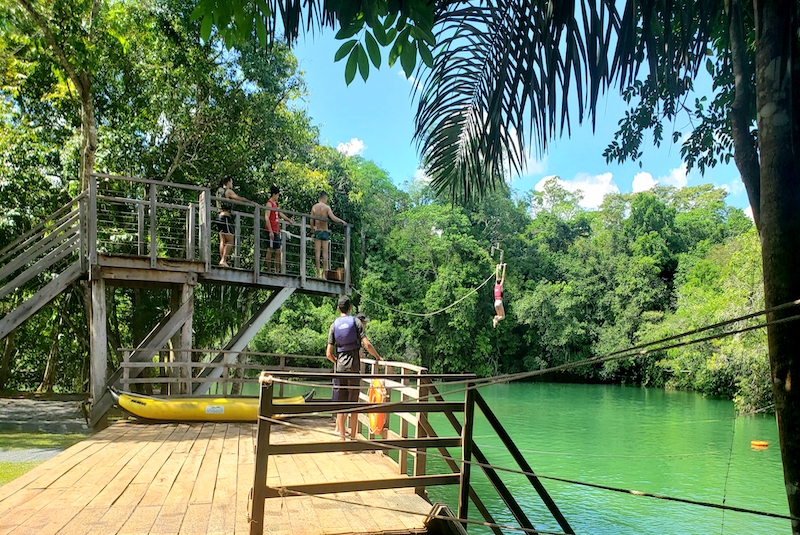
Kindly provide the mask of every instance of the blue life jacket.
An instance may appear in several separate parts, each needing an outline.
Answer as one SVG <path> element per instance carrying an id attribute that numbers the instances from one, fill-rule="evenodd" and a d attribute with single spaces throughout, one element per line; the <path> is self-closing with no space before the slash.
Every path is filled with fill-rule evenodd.
<path id="1" fill-rule="evenodd" d="M 360 348 L 361 343 L 357 327 L 355 325 L 355 317 L 350 315 L 337 318 L 334 322 L 334 339 L 339 353 L 347 351 L 355 350 Z"/>

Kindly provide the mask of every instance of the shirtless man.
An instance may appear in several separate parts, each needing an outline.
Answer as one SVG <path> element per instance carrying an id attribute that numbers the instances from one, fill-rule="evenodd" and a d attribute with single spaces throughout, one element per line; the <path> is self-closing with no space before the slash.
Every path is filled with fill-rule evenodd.
<path id="1" fill-rule="evenodd" d="M 328 199 L 328 195 L 324 191 L 319 194 L 319 201 L 312 208 L 310 213 L 312 217 L 320 219 L 311 219 L 311 227 L 314 232 L 314 244 L 317 278 L 324 278 L 325 272 L 329 270 L 328 254 L 330 239 L 330 233 L 328 227 L 328 219 L 342 224 L 346 224 L 346 222 L 334 215 L 327 203 Z M 320 270 L 320 258 L 321 254 L 323 259 L 323 264 L 324 270 Z"/>

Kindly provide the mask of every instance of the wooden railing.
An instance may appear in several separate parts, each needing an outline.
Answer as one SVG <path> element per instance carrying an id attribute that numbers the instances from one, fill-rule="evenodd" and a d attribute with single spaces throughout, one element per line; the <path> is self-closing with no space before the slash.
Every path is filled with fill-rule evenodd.
<path id="1" fill-rule="evenodd" d="M 473 438 L 473 429 L 477 411 L 482 414 L 496 433 L 564 533 L 575 533 L 503 426 L 473 384 L 474 375 L 444 374 L 428 374 L 402 363 L 386 363 L 386 367 L 396 367 L 413 373 L 395 373 L 348 374 L 275 372 L 263 372 L 260 378 L 261 383 L 253 486 L 251 490 L 250 517 L 251 535 L 263 534 L 265 499 L 280 496 L 330 494 L 385 489 L 414 488 L 417 493 L 424 496 L 426 487 L 442 485 L 458 485 L 457 519 L 468 520 L 470 500 L 474 505 L 494 534 L 502 534 L 501 528 L 472 485 L 471 478 L 473 463 L 477 463 L 521 528 L 531 533 L 538 532 L 525 512 Z M 270 455 L 371 451 L 397 451 L 401 455 L 414 454 L 415 468 L 411 475 L 391 479 L 343 481 L 323 483 L 307 483 L 271 489 L 266 483 Z M 272 425 L 282 425 L 273 418 L 277 415 L 298 416 L 330 412 L 358 413 L 385 413 L 389 415 L 416 415 L 417 430 L 413 437 L 395 433 L 384 440 L 331 441 L 308 443 L 274 444 L 269 441 Z M 388 403 L 378 404 L 319 401 L 277 406 L 273 405 L 274 386 L 289 379 L 304 380 L 311 378 L 334 377 L 358 377 L 364 384 L 380 378 L 401 391 L 410 389 L 412 382 L 417 390 L 416 398 L 408 392 L 409 397 Z M 436 449 L 450 470 L 448 474 L 427 474 L 426 460 L 429 449 Z M 455 381 L 461 383 L 451 393 L 461 392 L 463 401 L 446 400 L 436 386 Z M 453 430 L 436 431 L 428 417 L 428 413 L 443 413 Z M 460 462 L 450 452 L 448 448 L 461 448 Z M 365 362 L 370 368 L 377 363 Z"/>
<path id="2" fill-rule="evenodd" d="M 316 372 L 329 361 L 323 356 L 298 355 L 248 351 L 236 351 L 203 349 L 177 350 L 164 349 L 159 351 L 152 362 L 131 361 L 131 356 L 136 350 L 132 348 L 120 348 L 123 359 L 119 366 L 123 371 L 119 386 L 126 391 L 144 388 L 157 395 L 175 397 L 197 397 L 192 394 L 195 385 L 203 383 L 211 383 L 212 387 L 206 396 L 227 396 L 232 385 L 257 384 L 260 371 L 273 371 Z M 222 353 L 235 353 L 242 362 L 232 363 L 225 361 L 213 362 L 213 357 Z M 222 369 L 222 374 L 218 377 L 201 377 L 199 371 L 210 369 Z M 255 357 L 277 361 L 277 364 L 263 364 L 250 361 Z M 193 355 L 193 359 L 178 359 L 176 354 L 188 351 Z M 290 364 L 289 361 L 308 361 L 318 365 L 300 366 Z M 284 384 L 278 386 L 278 397 L 284 397 Z M 241 372 L 241 376 L 237 376 L 237 372 Z"/>
<path id="3" fill-rule="evenodd" d="M 219 200 L 209 188 L 130 177 L 96 174 L 91 177 L 88 193 L 89 262 L 96 265 L 98 255 L 119 256 L 133 256 L 149 258 L 151 268 L 157 268 L 159 260 L 179 260 L 203 263 L 206 271 L 219 263 L 219 232 L 216 226 Z M 264 217 L 271 209 L 255 203 L 223 199 L 230 207 L 234 241 L 227 264 L 236 270 L 252 271 L 254 283 L 272 271 L 300 279 L 302 288 L 307 278 L 317 277 L 313 241 L 310 224 L 314 220 L 322 220 L 308 214 L 279 209 L 277 211 L 295 220 L 296 226 L 280 219 L 281 257 L 279 270 L 274 270 L 264 262 L 269 246 L 269 235 Z M 344 285 L 349 294 L 351 225 L 341 225 L 328 221 L 331 237 L 328 249 L 328 271 L 324 278 Z"/>

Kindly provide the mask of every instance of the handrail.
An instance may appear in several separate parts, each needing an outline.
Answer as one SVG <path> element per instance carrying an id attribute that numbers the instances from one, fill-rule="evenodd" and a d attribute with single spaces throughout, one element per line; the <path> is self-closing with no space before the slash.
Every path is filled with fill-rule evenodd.
<path id="1" fill-rule="evenodd" d="M 212 201 L 222 201 L 233 204 L 238 204 L 244 206 L 257 206 L 266 211 L 274 211 L 288 215 L 299 216 L 304 216 L 310 219 L 313 219 L 339 225 L 352 227 L 352 223 L 346 223 L 342 224 L 331 220 L 328 218 L 314 216 L 309 213 L 298 212 L 296 211 L 279 208 L 274 208 L 267 205 L 258 203 L 254 201 L 240 201 L 232 199 L 219 197 L 212 195 L 211 198 Z M 212 210 L 219 211 L 221 210 L 212 204 Z M 246 212 L 239 212 L 242 214 L 253 215 Z"/>
<path id="2" fill-rule="evenodd" d="M 86 196 L 86 192 L 84 192 L 79 195 L 48 216 L 39 223 L 7 245 L 0 251 L 0 263 L 4 262 L 5 258 L 12 250 L 16 250 L 19 246 L 26 242 L 46 226 L 50 222 L 54 220 L 68 209 L 81 200 Z"/>
<path id="3" fill-rule="evenodd" d="M 159 180 L 125 176 L 102 173 L 92 173 L 91 176 L 97 178 L 117 180 L 147 184 L 154 184 L 163 186 L 196 191 L 203 191 L 209 188 L 201 186 L 197 186 L 190 184 L 167 182 Z"/>

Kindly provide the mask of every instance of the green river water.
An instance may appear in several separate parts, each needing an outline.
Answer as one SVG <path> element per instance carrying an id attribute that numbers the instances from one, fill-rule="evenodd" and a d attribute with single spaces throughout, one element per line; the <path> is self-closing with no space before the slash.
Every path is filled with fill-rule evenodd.
<path id="1" fill-rule="evenodd" d="M 726 504 L 787 515 L 775 418 L 771 415 L 735 417 L 732 402 L 707 398 L 695 393 L 619 386 L 534 383 L 516 383 L 482 388 L 481 393 L 537 473 L 618 487 L 722 504 L 728 470 Z M 649 535 L 678 534 L 790 534 L 789 521 L 739 513 L 714 509 L 592 489 L 554 481 L 542 481 L 577 534 Z M 501 476 L 539 530 L 561 531 L 525 477 L 506 473 Z M 473 436 L 493 465 L 516 468 L 512 458 L 482 416 L 477 417 Z M 473 485 L 499 522 L 516 525 L 481 470 L 473 467 Z M 457 489 L 450 487 L 429 488 L 431 501 L 443 501 L 455 508 Z M 429 459 L 429 474 L 448 471 L 442 460 Z M 767 440 L 772 445 L 762 452 L 751 449 L 750 440 Z M 432 419 L 435 429 L 452 429 L 444 419 Z M 470 526 L 470 533 L 489 532 L 484 528 Z M 472 505 L 469 518 L 482 519 Z"/>

